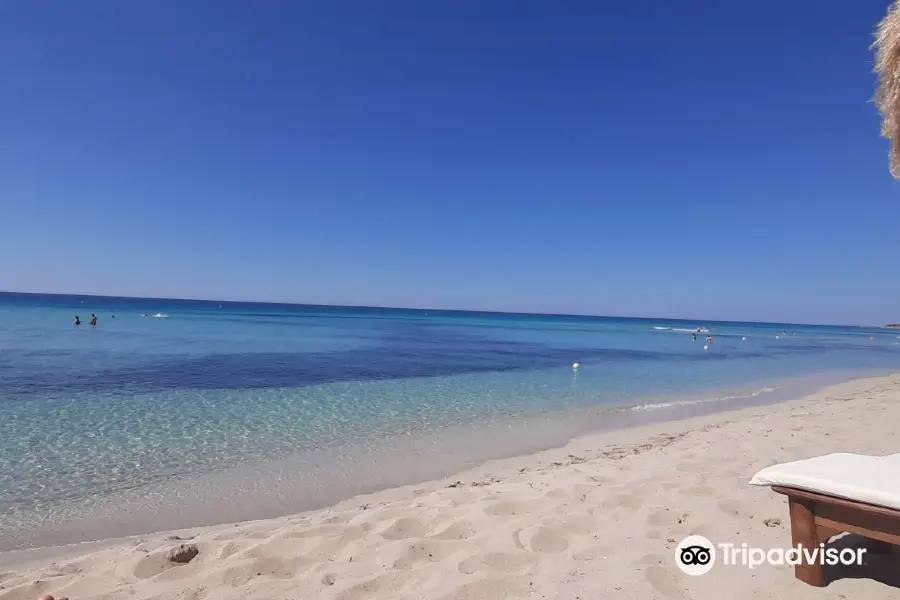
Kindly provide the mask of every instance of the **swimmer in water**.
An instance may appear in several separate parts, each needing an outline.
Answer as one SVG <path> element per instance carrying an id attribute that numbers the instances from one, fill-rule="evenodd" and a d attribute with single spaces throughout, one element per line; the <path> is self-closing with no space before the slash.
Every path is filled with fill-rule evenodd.
<path id="1" fill-rule="evenodd" d="M 696 343 L 696 333 L 692 333 L 692 343 Z"/>
<path id="2" fill-rule="evenodd" d="M 74 323 L 76 326 L 80 326 L 81 325 L 81 321 L 79 316 L 76 315 L 74 319 Z"/>
<path id="3" fill-rule="evenodd" d="M 90 321 L 90 325 L 92 326 L 96 326 L 97 322 L 97 318 L 95 314 L 92 313 L 92 315 Z"/>
<path id="4" fill-rule="evenodd" d="M 713 343 L 713 339 L 712 336 L 707 336 L 706 341 L 706 343 L 710 345 Z"/>

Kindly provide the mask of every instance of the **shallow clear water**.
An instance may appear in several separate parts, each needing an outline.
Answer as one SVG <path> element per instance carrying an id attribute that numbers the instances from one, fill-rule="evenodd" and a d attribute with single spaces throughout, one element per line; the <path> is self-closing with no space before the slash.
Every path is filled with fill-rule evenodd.
<path id="1" fill-rule="evenodd" d="M 529 419 L 558 436 L 578 431 L 577 422 L 533 421 L 534 416 L 659 403 L 675 397 L 717 399 L 738 390 L 747 398 L 789 380 L 836 374 L 890 371 L 900 366 L 900 332 L 854 328 L 498 314 L 0 294 L 0 549 L 89 537 L 101 530 L 77 532 L 65 525 L 102 515 L 128 529 L 126 518 L 112 519 L 110 511 L 133 512 L 136 497 L 149 507 L 168 490 L 189 488 L 192 482 L 205 481 L 206 488 L 192 491 L 216 512 L 214 490 L 237 473 L 261 473 L 287 461 L 317 456 L 318 486 L 357 490 L 362 462 L 351 469 L 347 458 L 390 448 L 382 458 L 389 461 L 407 446 L 453 431 L 456 441 L 490 426 Z M 471 460 L 501 454 L 521 443 L 519 429 L 500 429 L 482 446 L 473 444 L 458 456 Z M 693 344 L 689 331 L 704 324 L 711 329 L 715 342 L 704 350 L 705 332 Z M 228 518 L 266 517 L 249 503 L 245 512 Z M 313 493 L 296 487 L 293 500 L 303 503 Z M 91 312 L 99 315 L 98 327 L 87 325 Z M 155 520 L 159 529 L 179 525 Z M 77 313 L 84 325 L 71 324 Z"/>

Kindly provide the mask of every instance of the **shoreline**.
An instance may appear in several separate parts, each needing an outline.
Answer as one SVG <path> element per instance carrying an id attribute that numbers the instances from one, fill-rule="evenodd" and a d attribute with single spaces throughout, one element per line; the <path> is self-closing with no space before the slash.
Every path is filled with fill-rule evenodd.
<path id="1" fill-rule="evenodd" d="M 373 560 L 359 575 L 336 575 L 340 581 L 359 584 L 372 575 L 403 580 L 452 557 L 437 552 L 441 560 L 405 560 L 394 551 L 411 550 L 410 542 L 465 547 L 480 535 L 441 536 L 443 526 L 461 535 L 472 528 L 499 545 L 517 530 L 517 542 L 503 554 L 521 555 L 524 567 L 481 565 L 503 582 L 501 597 L 519 597 L 508 571 L 548 568 L 546 575 L 557 572 L 542 560 L 605 561 L 608 557 L 569 554 L 578 540 L 601 530 L 624 540 L 634 540 L 649 527 L 638 546 L 652 546 L 654 559 L 640 569 L 655 579 L 641 582 L 665 597 L 681 597 L 690 584 L 668 560 L 669 538 L 689 533 L 709 533 L 710 539 L 722 539 L 719 530 L 768 538 L 770 547 L 790 545 L 786 505 L 774 494 L 745 485 L 755 470 L 771 464 L 834 451 L 896 453 L 890 424 L 900 413 L 900 374 L 847 381 L 794 400 L 578 436 L 561 447 L 521 456 L 491 460 L 453 476 L 359 495 L 324 508 L 276 518 L 148 534 L 70 545 L 0 553 L 0 569 L 47 583 L 40 591 L 90 599 L 116 585 L 162 586 L 168 573 L 207 578 L 232 564 L 221 550 L 227 545 L 244 547 L 244 555 L 261 544 L 275 545 L 276 554 L 301 551 L 303 568 L 297 566 L 290 577 L 250 577 L 246 584 L 277 587 L 311 572 L 352 568 L 340 560 L 344 550 L 359 559 L 352 569 Z M 138 565 L 174 543 L 169 535 L 191 536 L 201 549 L 200 562 L 140 578 Z M 136 560 L 134 572 L 117 582 L 109 581 L 82 565 L 125 560 Z M 0 578 L 1 598 L 35 598 L 35 583 L 16 584 L 20 575 L 7 573 Z M 765 573 L 791 586 L 792 573 L 773 567 Z M 724 442 L 734 446 L 733 453 L 716 453 L 714 462 L 703 456 Z M 537 513 L 541 525 L 526 541 L 521 535 Z M 323 595 L 354 587 L 334 584 L 321 589 Z M 334 550 L 316 558 L 313 541 Z M 473 580 L 461 565 L 450 578 Z M 682 524 L 679 511 L 701 516 Z M 779 527 L 763 526 L 762 519 L 780 519 Z M 48 579 L 42 575 L 49 569 L 64 572 Z M 736 572 L 728 574 L 745 582 L 749 575 Z M 831 587 L 847 590 L 852 583 L 840 582 Z M 752 443 L 755 438 L 767 438 L 762 448 Z M 471 518 L 447 519 L 455 511 Z M 339 594 L 342 599 L 371 596 Z M 708 511 L 692 504 L 711 503 Z M 377 558 L 383 550 L 392 560 Z M 397 587 L 393 597 L 405 597 Z M 590 502 L 577 499 L 597 496 Z"/>
<path id="2" fill-rule="evenodd" d="M 162 532 L 266 519 L 324 508 L 352 498 L 394 488 L 425 483 L 464 472 L 491 461 L 520 458 L 565 446 L 580 438 L 705 416 L 714 416 L 745 408 L 758 408 L 795 400 L 838 383 L 873 377 L 872 372 L 830 372 L 781 380 L 771 386 L 728 388 L 700 395 L 648 397 L 636 405 L 575 407 L 497 417 L 476 425 L 469 423 L 422 431 L 414 435 L 387 437 L 365 447 L 347 443 L 310 452 L 138 488 L 118 494 L 85 499 L 80 504 L 57 508 L 50 518 L 31 528 L 26 522 L 0 536 L 0 565 L 5 554 L 127 538 Z"/>

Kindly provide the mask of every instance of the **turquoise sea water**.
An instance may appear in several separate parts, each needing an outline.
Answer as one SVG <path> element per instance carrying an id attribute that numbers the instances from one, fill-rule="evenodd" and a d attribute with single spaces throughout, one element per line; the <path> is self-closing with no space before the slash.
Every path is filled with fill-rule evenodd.
<path id="1" fill-rule="evenodd" d="M 383 484 L 428 477 L 438 454 L 445 468 L 583 431 L 584 421 L 559 416 L 592 414 L 597 424 L 617 409 L 699 400 L 713 404 L 729 396 L 762 397 L 790 381 L 887 372 L 900 368 L 900 331 L 780 324 L 727 323 L 362 308 L 296 306 L 190 301 L 0 294 L 0 550 L 265 516 L 292 511 Z M 165 512 L 164 507 L 181 506 L 186 496 L 203 512 L 201 523 L 186 510 Z M 715 342 L 704 350 L 705 332 L 692 344 L 690 330 L 706 326 Z M 100 318 L 97 327 L 87 325 L 92 312 Z M 365 463 L 379 457 L 379 469 Z M 76 313 L 84 324 L 72 325 Z"/>

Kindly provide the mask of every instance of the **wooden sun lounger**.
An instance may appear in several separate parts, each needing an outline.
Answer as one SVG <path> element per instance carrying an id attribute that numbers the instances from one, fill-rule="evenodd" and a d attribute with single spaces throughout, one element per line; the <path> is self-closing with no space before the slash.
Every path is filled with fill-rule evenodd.
<path id="1" fill-rule="evenodd" d="M 792 539 L 792 545 L 812 549 L 841 533 L 853 533 L 876 541 L 867 548 L 872 552 L 890 552 L 892 545 L 900 545 L 900 510 L 849 500 L 796 488 L 773 485 L 771 489 L 788 497 Z M 811 586 L 822 587 L 826 585 L 821 563 L 801 564 L 795 566 L 795 577 Z"/>

